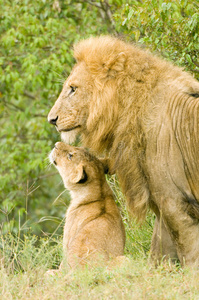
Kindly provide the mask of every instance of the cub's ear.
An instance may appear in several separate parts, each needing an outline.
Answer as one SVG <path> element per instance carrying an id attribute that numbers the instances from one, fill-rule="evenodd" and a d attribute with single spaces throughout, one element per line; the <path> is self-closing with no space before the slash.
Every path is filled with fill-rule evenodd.
<path id="1" fill-rule="evenodd" d="M 106 158 L 99 158 L 99 159 L 103 165 L 104 169 L 104 173 L 109 175 L 113 175 L 115 172 L 114 173 L 112 166 L 111 168 L 111 163 L 110 159 Z"/>
<path id="2" fill-rule="evenodd" d="M 84 164 L 79 164 L 71 175 L 70 178 L 71 183 L 77 184 L 78 183 L 85 183 L 87 181 L 88 177 L 83 165 Z"/>

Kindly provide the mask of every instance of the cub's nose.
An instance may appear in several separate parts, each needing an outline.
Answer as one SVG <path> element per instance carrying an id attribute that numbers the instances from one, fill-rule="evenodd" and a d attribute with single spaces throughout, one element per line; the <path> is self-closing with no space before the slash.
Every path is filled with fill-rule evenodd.
<path id="1" fill-rule="evenodd" d="M 48 122 L 53 125 L 56 125 L 57 119 L 58 121 L 58 116 L 55 118 L 48 118 Z"/>

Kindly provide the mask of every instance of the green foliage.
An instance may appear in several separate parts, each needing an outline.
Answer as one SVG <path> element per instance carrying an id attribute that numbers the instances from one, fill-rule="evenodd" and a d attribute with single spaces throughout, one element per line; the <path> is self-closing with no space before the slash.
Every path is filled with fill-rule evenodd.
<path id="1" fill-rule="evenodd" d="M 198 58 L 199 46 L 199 5 L 198 1 L 180 0 L 175 1 L 165 0 L 153 1 L 155 0 L 135 1 L 125 1 L 120 10 L 115 12 L 114 17 L 116 21 L 116 28 L 118 32 L 122 32 L 132 40 L 145 45 L 153 51 L 160 52 L 162 56 L 174 62 L 180 66 L 184 67 L 195 74 L 196 78 L 199 78 L 199 62 Z"/>
<path id="2" fill-rule="evenodd" d="M 105 30 L 106 26 L 99 17 L 99 13 L 97 7 L 90 10 L 87 4 L 74 1 L 36 1 L 0 0 L 1 11 L 0 18 L 0 119 L 1 132 L 0 134 L 1 146 L 0 152 L 1 158 L 0 187 L 1 212 L 2 232 L 13 231 L 17 232 L 20 226 L 25 229 L 32 225 L 36 233 L 40 233 L 41 228 L 51 232 L 54 228 L 51 222 L 37 223 L 45 215 L 58 216 L 62 219 L 65 212 L 65 208 L 52 207 L 52 202 L 63 189 L 62 185 L 57 187 L 60 181 L 59 176 L 49 177 L 55 170 L 47 171 L 48 162 L 47 157 L 55 142 L 59 139 L 59 135 L 47 122 L 47 115 L 52 105 L 58 96 L 65 78 L 69 73 L 74 62 L 72 56 L 72 44 L 83 36 L 88 36 L 92 34 L 99 34 Z"/>

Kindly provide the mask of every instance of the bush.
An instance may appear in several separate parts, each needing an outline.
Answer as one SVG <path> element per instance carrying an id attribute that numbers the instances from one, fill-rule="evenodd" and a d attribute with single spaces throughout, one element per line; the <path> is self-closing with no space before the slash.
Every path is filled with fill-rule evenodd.
<path id="1" fill-rule="evenodd" d="M 199 43 L 199 4 L 195 1 L 181 0 L 183 1 L 171 1 L 167 0 L 163 1 L 146 0 L 144 1 L 127 1 L 119 11 L 115 12 L 114 17 L 116 21 L 116 28 L 118 32 L 122 32 L 132 40 L 145 45 L 153 51 L 158 52 L 164 57 L 183 67 L 194 74 L 196 78 L 199 78 L 199 63 L 198 59 Z"/>

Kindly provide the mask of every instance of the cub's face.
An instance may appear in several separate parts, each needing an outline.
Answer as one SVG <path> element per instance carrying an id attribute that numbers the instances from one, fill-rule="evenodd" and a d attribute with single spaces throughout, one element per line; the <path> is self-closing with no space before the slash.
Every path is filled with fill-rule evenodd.
<path id="1" fill-rule="evenodd" d="M 73 69 L 70 75 L 64 84 L 62 91 L 54 105 L 49 113 L 48 117 L 48 121 L 52 124 L 56 126 L 57 130 L 61 133 L 61 139 L 67 143 L 73 143 L 77 135 L 85 130 L 89 111 L 89 101 L 92 97 L 92 80 L 90 74 L 87 69 L 85 63 L 82 62 L 76 65 Z"/>
<path id="2" fill-rule="evenodd" d="M 95 181 L 106 180 L 104 175 L 105 171 L 108 171 L 107 165 L 107 161 L 104 160 L 104 164 L 99 160 L 90 154 L 85 150 L 81 148 L 72 146 L 61 142 L 56 142 L 55 147 L 50 154 L 49 159 L 55 166 L 58 170 L 63 180 L 65 187 L 69 189 L 69 190 L 73 190 L 89 184 Z"/>

